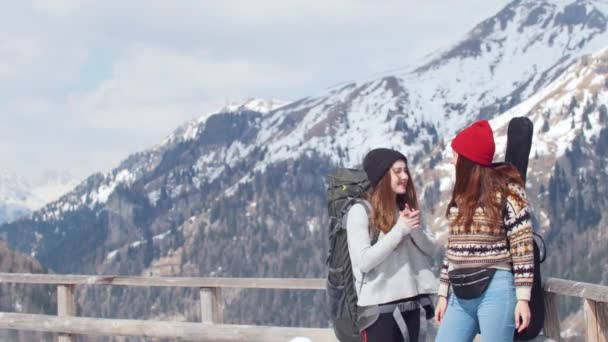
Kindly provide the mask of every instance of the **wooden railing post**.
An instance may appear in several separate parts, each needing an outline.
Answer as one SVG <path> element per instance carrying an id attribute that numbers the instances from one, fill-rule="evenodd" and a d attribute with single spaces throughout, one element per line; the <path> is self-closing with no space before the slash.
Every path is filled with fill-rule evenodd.
<path id="1" fill-rule="evenodd" d="M 58 285 L 57 290 L 57 316 L 60 317 L 71 316 L 75 316 L 76 312 L 75 291 L 74 293 L 75 287 L 74 285 Z M 76 336 L 71 334 L 59 334 L 58 339 L 59 342 L 76 342 Z"/>
<path id="2" fill-rule="evenodd" d="M 585 299 L 583 304 L 584 308 L 585 326 L 585 341 L 590 342 L 598 342 L 598 327 L 596 309 L 596 302 L 592 300 Z"/>
<path id="3" fill-rule="evenodd" d="M 207 288 L 201 287 L 200 290 L 201 314 L 201 321 L 204 323 L 221 324 L 223 320 L 223 305 L 221 293 L 221 288 Z"/>
<path id="4" fill-rule="evenodd" d="M 549 292 L 544 292 L 545 314 L 545 318 L 543 330 L 546 337 L 551 339 L 555 341 L 561 341 L 560 327 L 560 323 L 558 315 L 557 294 Z"/>
<path id="5" fill-rule="evenodd" d="M 608 302 L 599 302 L 588 299 L 584 300 L 585 332 L 585 340 L 589 342 L 608 342 Z"/>
<path id="6" fill-rule="evenodd" d="M 599 341 L 604 342 L 608 342 L 608 302 L 596 302 L 596 309 L 598 329 L 598 335 Z"/>

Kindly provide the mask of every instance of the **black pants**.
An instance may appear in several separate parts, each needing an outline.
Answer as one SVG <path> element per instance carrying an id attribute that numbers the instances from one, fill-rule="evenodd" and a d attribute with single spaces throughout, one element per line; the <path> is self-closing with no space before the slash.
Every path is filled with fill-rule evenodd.
<path id="1" fill-rule="evenodd" d="M 363 331 L 363 342 L 380 342 L 403 341 L 403 337 L 399 328 L 394 318 L 392 313 L 382 313 L 375 323 Z M 410 342 L 417 342 L 418 340 L 420 329 L 420 309 L 401 313 L 408 329 Z"/>

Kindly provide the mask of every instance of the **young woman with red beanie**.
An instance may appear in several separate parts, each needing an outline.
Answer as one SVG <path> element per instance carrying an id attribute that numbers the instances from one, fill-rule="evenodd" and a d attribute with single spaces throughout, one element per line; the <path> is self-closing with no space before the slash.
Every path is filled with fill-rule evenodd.
<path id="1" fill-rule="evenodd" d="M 416 194 L 406 157 L 398 151 L 382 148 L 378 148 L 369 152 L 364 159 L 363 167 L 372 186 L 372 190 L 364 196 L 367 201 L 353 205 L 347 214 L 346 228 L 348 248 L 355 280 L 359 321 L 358 324 L 365 342 L 417 341 L 424 340 L 424 330 L 420 320 L 421 306 L 425 311 L 428 320 L 433 317 L 433 306 L 429 295 L 437 291 L 437 280 L 430 267 L 429 258 L 434 256 L 437 249 L 435 239 L 421 226 Z"/>
<path id="2" fill-rule="evenodd" d="M 456 168 L 456 179 L 451 200 L 446 212 L 449 223 L 449 239 L 441 273 L 435 319 L 440 328 L 435 341 L 472 341 L 477 333 L 481 334 L 483 341 L 513 341 L 515 329 L 521 331 L 527 327 L 530 321 L 529 301 L 533 279 L 533 237 L 527 198 L 519 172 L 512 165 L 492 165 L 495 148 L 493 133 L 488 121 L 484 120 L 472 124 L 457 135 L 451 143 L 454 153 L 453 162 Z"/>

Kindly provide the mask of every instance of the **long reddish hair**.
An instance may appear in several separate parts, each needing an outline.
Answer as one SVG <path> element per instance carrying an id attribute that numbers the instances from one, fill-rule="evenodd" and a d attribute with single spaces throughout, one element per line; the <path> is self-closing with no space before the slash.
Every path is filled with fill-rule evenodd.
<path id="1" fill-rule="evenodd" d="M 446 217 L 449 217 L 450 209 L 455 206 L 458 210 L 457 217 L 450 223 L 464 226 L 465 232 L 470 232 L 470 227 L 472 223 L 474 214 L 477 208 L 481 208 L 488 219 L 492 222 L 498 222 L 502 221 L 502 206 L 504 202 L 498 200 L 497 195 L 504 196 L 512 196 L 519 201 L 523 201 L 518 194 L 510 190 L 508 185 L 514 183 L 523 187 L 523 182 L 518 170 L 509 164 L 499 164 L 498 166 L 488 167 L 480 165 L 459 154 L 456 164 L 456 179 L 451 199 L 446 210 Z"/>
<path id="2" fill-rule="evenodd" d="M 415 187 L 409 170 L 406 166 L 406 172 L 408 176 L 408 181 L 406 187 L 406 193 L 398 195 L 394 192 L 391 186 L 391 175 L 392 169 L 390 168 L 372 191 L 366 196 L 372 207 L 371 214 L 370 225 L 372 233 L 377 233 L 381 231 L 386 234 L 392 229 L 398 218 L 396 211 L 396 205 L 402 211 L 407 203 L 411 209 L 418 209 L 418 202 Z"/>

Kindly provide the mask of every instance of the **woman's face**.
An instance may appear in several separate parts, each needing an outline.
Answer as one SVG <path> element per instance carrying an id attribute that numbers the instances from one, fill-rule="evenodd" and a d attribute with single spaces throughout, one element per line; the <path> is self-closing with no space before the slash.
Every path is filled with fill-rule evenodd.
<path id="1" fill-rule="evenodd" d="M 407 165 L 403 160 L 399 160 L 392 164 L 390 171 L 391 177 L 391 187 L 393 191 L 397 194 L 405 194 L 407 187 L 407 183 L 409 179 L 407 172 Z"/>
<path id="2" fill-rule="evenodd" d="M 453 155 L 451 159 L 451 163 L 455 166 L 456 166 L 458 158 L 458 153 L 455 151 L 453 151 Z"/>

